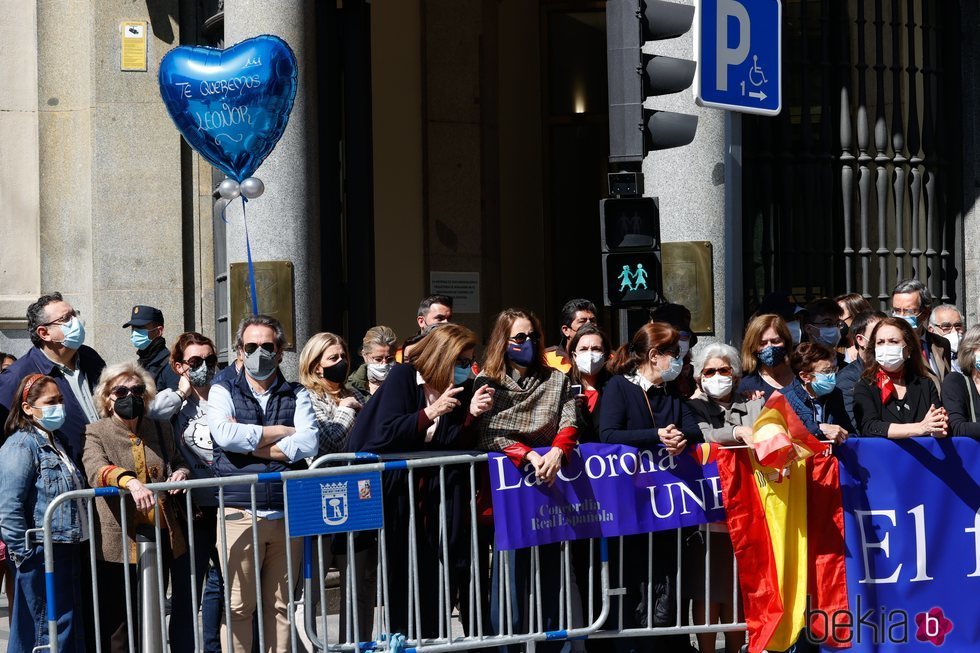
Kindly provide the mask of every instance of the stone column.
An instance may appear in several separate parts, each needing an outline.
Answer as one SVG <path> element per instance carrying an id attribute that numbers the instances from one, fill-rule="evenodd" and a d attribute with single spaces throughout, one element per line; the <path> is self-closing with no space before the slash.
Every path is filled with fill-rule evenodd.
<path id="1" fill-rule="evenodd" d="M 296 99 L 284 135 L 273 152 L 254 174 L 264 182 L 266 191 L 262 197 L 247 204 L 247 216 L 253 261 L 292 261 L 294 273 L 294 317 L 296 329 L 296 352 L 286 352 L 283 369 L 288 377 L 295 378 L 299 352 L 309 337 L 321 329 L 321 295 L 319 190 L 316 183 L 318 164 L 318 137 L 315 118 L 316 86 L 315 0 L 283 0 L 275 3 L 264 0 L 229 0 L 224 4 L 225 46 L 229 47 L 245 39 L 262 34 L 272 34 L 284 39 L 295 52 L 299 65 L 299 79 Z M 236 200 L 228 208 L 227 248 L 229 262 L 247 261 L 241 202 Z M 231 325 L 233 338 L 238 325 Z"/>

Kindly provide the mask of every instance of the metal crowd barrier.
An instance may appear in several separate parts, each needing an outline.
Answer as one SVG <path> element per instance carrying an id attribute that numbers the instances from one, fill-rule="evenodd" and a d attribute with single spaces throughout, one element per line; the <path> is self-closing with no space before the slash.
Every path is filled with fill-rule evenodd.
<path id="1" fill-rule="evenodd" d="M 491 556 L 490 529 L 479 521 L 476 496 L 487 454 L 454 453 L 449 455 L 382 457 L 371 454 L 339 454 L 321 457 L 307 470 L 146 485 L 156 497 L 173 489 L 185 491 L 168 497 L 185 502 L 195 651 L 204 651 L 196 560 L 211 554 L 195 550 L 192 492 L 196 488 L 216 488 L 218 500 L 217 551 L 223 569 L 228 569 L 225 486 L 250 485 L 254 565 L 260 566 L 256 520 L 256 487 L 302 479 L 328 480 L 343 474 L 375 472 L 404 474 L 408 498 L 408 591 L 405 597 L 394 596 L 388 582 L 389 562 L 399 543 L 391 541 L 384 529 L 304 538 L 301 574 L 291 546 L 286 546 L 290 643 L 278 650 L 357 651 L 455 651 L 523 644 L 529 652 L 542 642 L 570 641 L 572 651 L 585 651 L 588 640 L 659 635 L 688 635 L 746 630 L 740 616 L 737 581 L 732 588 L 733 619 L 725 623 L 709 623 L 708 605 L 711 594 L 711 538 L 707 533 L 704 560 L 704 613 L 692 615 L 683 596 L 684 541 L 691 529 L 676 532 L 675 624 L 654 626 L 654 601 L 647 600 L 646 627 L 627 627 L 624 617 L 624 587 L 638 572 L 625 566 L 624 538 L 561 543 L 515 553 L 504 552 Z M 123 573 L 130 652 L 169 651 L 166 604 L 167 573 L 162 548 L 151 542 L 140 544 L 139 568 L 145 581 L 134 583 Z M 49 650 L 58 653 L 54 585 L 60 582 L 53 560 L 51 521 L 59 505 L 74 500 L 85 501 L 91 532 L 88 555 L 92 567 L 94 620 L 96 651 L 100 653 L 99 582 L 96 571 L 95 500 L 115 500 L 128 492 L 114 488 L 98 488 L 64 493 L 51 502 L 45 515 L 43 533 L 48 604 Z M 469 559 L 465 592 L 454 598 L 450 533 L 461 518 L 447 514 L 447 471 L 465 477 L 467 497 L 462 525 Z M 346 545 L 340 616 L 329 611 L 326 584 L 328 550 L 335 545 Z M 435 595 L 423 594 L 419 568 L 421 542 L 411 535 L 420 532 L 436 535 L 438 564 Z M 418 514 L 419 484 L 439 479 L 438 524 L 429 523 L 427 514 Z M 222 649 L 234 650 L 231 628 L 232 606 L 226 577 L 223 604 Z M 258 650 L 267 651 L 262 611 L 274 608 L 262 604 L 261 574 L 255 576 Z M 408 609 L 407 633 L 390 633 L 391 609 L 403 600 Z M 366 538 L 368 551 L 376 540 L 377 562 L 368 569 L 358 569 L 358 538 Z M 559 550 L 558 586 L 541 581 L 545 572 L 554 573 L 541 558 Z M 653 587 L 654 534 L 647 536 L 647 588 Z M 359 592 L 374 590 L 368 625 L 358 605 Z M 290 508 L 289 485 L 284 485 L 285 519 L 281 520 L 288 539 Z M 164 542 L 160 510 L 155 510 L 154 543 Z M 422 605 L 429 611 L 434 600 L 439 622 L 423 624 Z M 122 524 L 133 518 L 126 501 L 119 501 Z M 528 594 L 518 594 L 511 578 L 527 582 Z M 130 551 L 126 527 L 122 528 L 122 551 Z M 137 590 L 143 599 L 138 617 L 133 608 Z M 545 617 L 556 602 L 558 619 Z M 610 572 L 610 552 L 617 561 L 615 573 Z M 528 578 L 516 577 L 525 561 Z M 588 570 L 584 578 L 576 577 L 575 568 Z M 337 620 L 336 632 L 329 633 L 331 621 Z M 371 634 L 368 641 L 358 641 L 363 633 Z M 371 571 L 376 579 L 367 585 Z"/>

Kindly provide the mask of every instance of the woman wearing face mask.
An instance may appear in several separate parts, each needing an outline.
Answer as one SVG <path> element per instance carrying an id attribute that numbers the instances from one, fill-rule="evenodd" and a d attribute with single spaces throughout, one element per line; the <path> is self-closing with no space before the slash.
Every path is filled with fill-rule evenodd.
<path id="1" fill-rule="evenodd" d="M 977 355 L 980 350 L 980 325 L 974 325 L 968 329 L 959 344 L 960 349 L 955 364 L 959 366 L 963 374 L 947 374 L 942 383 L 942 403 L 948 414 L 948 431 L 950 435 L 980 438 L 980 421 L 976 418 L 980 413 L 980 356 Z"/>
<path id="2" fill-rule="evenodd" d="M 806 427 L 814 435 L 828 439 L 838 444 L 843 442 L 854 429 L 846 409 L 841 391 L 836 388 L 836 380 L 838 356 L 836 352 L 828 347 L 812 342 L 807 342 L 800 345 L 790 357 L 790 365 L 796 377 L 792 383 L 780 391 Z"/>
<path id="3" fill-rule="evenodd" d="M 706 441 L 735 446 L 753 433 L 753 425 L 763 408 L 762 399 L 745 400 L 736 390 L 741 374 L 740 359 L 736 348 L 720 343 L 712 343 L 700 350 L 693 360 L 694 372 L 701 394 L 688 402 L 697 415 L 700 427 Z M 733 567 L 733 550 L 727 527 L 723 521 L 702 526 L 695 534 L 685 540 L 683 584 L 682 590 L 685 598 L 693 601 L 693 623 L 704 624 L 705 596 L 704 592 L 706 539 L 711 538 L 710 576 L 712 581 L 708 596 L 709 624 L 736 622 L 732 599 L 734 582 Z M 727 653 L 737 653 L 744 642 L 744 632 L 726 632 L 725 637 L 725 649 Z M 700 651 L 711 651 L 715 650 L 715 633 L 698 635 Z"/>
<path id="4" fill-rule="evenodd" d="M 394 366 L 375 395 L 361 410 L 347 441 L 347 451 L 383 454 L 400 454 L 473 448 L 467 425 L 490 407 L 494 395 L 488 389 L 472 393 L 471 370 L 477 340 L 472 331 L 458 324 L 446 324 L 433 330 L 413 347 L 411 363 Z M 388 631 L 406 633 L 410 616 L 404 598 L 407 594 L 410 568 L 406 538 L 410 536 L 408 474 L 400 469 L 383 473 L 384 524 L 387 547 L 387 588 L 391 597 L 403 597 L 389 605 Z M 415 472 L 415 502 L 422 516 L 416 520 L 416 533 L 412 535 L 419 544 L 418 559 L 419 597 L 437 597 L 438 561 L 442 551 L 438 537 L 440 484 L 439 472 Z M 464 478 L 448 468 L 445 476 L 446 512 L 451 536 L 448 543 L 452 564 L 450 583 L 454 591 L 469 574 L 468 467 Z M 419 606 L 421 623 L 414 633 L 432 636 L 438 633 L 439 617 L 438 600 L 423 600 Z M 459 596 L 465 598 L 469 592 L 459 589 Z"/>
<path id="5" fill-rule="evenodd" d="M 747 398 L 760 398 L 767 399 L 774 392 L 792 384 L 795 376 L 788 362 L 788 356 L 792 350 L 792 337 L 784 320 L 776 314 L 763 314 L 753 318 L 748 325 L 743 341 L 741 355 L 744 375 L 738 386 L 738 391 Z"/>
<path id="6" fill-rule="evenodd" d="M 496 316 L 484 354 L 484 362 L 474 386 L 481 391 L 493 391 L 493 407 L 478 420 L 479 449 L 503 453 L 517 466 L 533 471 L 539 483 L 551 485 L 578 441 L 577 407 L 568 376 L 548 366 L 541 342 L 541 328 L 538 319 L 530 312 L 518 309 L 506 309 Z M 527 622 L 524 618 L 529 588 L 531 549 L 524 549 L 514 552 L 493 551 L 490 607 L 492 627 L 496 633 L 507 632 L 503 622 L 507 617 L 498 610 L 498 583 L 504 557 L 509 561 L 513 633 L 527 632 Z M 558 586 L 559 581 L 559 546 L 553 545 L 540 548 L 542 584 Z M 558 609 L 557 593 L 542 598 L 544 629 L 558 629 Z M 581 607 L 575 600 L 578 610 L 573 606 L 573 622 L 581 618 Z M 561 645 L 546 644 L 542 650 L 559 650 Z M 579 597 L 578 592 L 571 592 L 574 599 Z"/>
<path id="7" fill-rule="evenodd" d="M 347 382 L 347 387 L 358 392 L 367 399 L 374 395 L 386 377 L 395 362 L 395 357 L 397 346 L 397 337 L 395 333 L 390 327 L 379 325 L 369 329 L 364 336 L 360 353 L 364 363 L 351 374 Z"/>
<path id="8" fill-rule="evenodd" d="M 597 411 L 601 392 L 609 376 L 606 367 L 611 349 L 609 341 L 605 333 L 593 325 L 587 324 L 579 329 L 569 343 L 569 353 L 572 358 L 572 367 L 569 373 L 573 390 L 580 386 L 579 405 L 582 421 L 579 431 L 579 442 L 594 442 L 599 440 L 598 433 Z"/>
<path id="9" fill-rule="evenodd" d="M 192 491 L 194 506 L 193 523 L 195 554 L 193 562 L 189 553 L 175 559 L 172 564 L 173 596 L 180 598 L 172 601 L 171 618 L 182 623 L 193 623 L 190 567 L 194 563 L 197 585 L 195 589 L 202 614 L 204 651 L 220 651 L 220 631 L 223 603 L 223 581 L 216 551 L 218 498 L 216 488 L 197 488 Z M 189 466 L 191 479 L 213 479 L 213 444 L 207 421 L 208 399 L 218 362 L 215 345 L 208 337 L 196 332 L 188 332 L 180 335 L 174 345 L 170 359 L 171 368 L 180 378 L 180 385 L 189 387 L 186 397 L 172 421 L 177 449 Z M 194 631 L 184 627 L 170 638 L 173 651 L 194 651 Z"/>
<path id="10" fill-rule="evenodd" d="M 29 529 L 41 529 L 46 509 L 57 495 L 85 488 L 83 476 L 69 455 L 58 431 L 65 419 L 63 398 L 53 378 L 34 373 L 23 378 L 16 390 L 15 401 L 4 428 L 5 441 L 0 449 L 0 533 L 7 544 L 7 550 L 12 565 L 16 565 L 14 597 L 8 651 L 27 651 L 49 645 L 47 615 L 43 608 L 47 593 L 44 565 L 44 550 L 39 533 L 26 542 L 26 534 Z M 58 650 L 64 652 L 81 652 L 85 650 L 82 580 L 85 549 L 83 544 L 89 537 L 85 506 L 80 500 L 61 503 L 51 522 L 56 579 L 53 585 L 58 626 Z"/>
<path id="11" fill-rule="evenodd" d="M 878 322 L 871 334 L 867 359 L 868 363 L 860 381 L 855 386 L 854 414 L 860 435 L 894 438 L 902 438 L 925 435 L 944 438 L 948 432 L 948 420 L 946 412 L 942 406 L 934 378 L 927 370 L 918 337 L 903 318 L 888 317 Z"/>
<path id="12" fill-rule="evenodd" d="M 335 334 L 324 332 L 313 335 L 305 345 L 300 355 L 299 372 L 300 383 L 309 391 L 319 432 L 319 443 L 318 456 L 344 451 L 355 419 L 365 400 L 364 394 L 346 384 L 348 377 L 350 356 L 345 341 Z"/>
<path id="13" fill-rule="evenodd" d="M 648 323 L 639 329 L 628 344 L 623 345 L 614 355 L 610 371 L 613 375 L 604 389 L 599 420 L 600 438 L 603 443 L 628 445 L 642 449 L 658 449 L 662 443 L 670 455 L 680 455 L 689 443 L 702 441 L 703 437 L 695 413 L 670 384 L 679 375 L 682 365 L 678 347 L 679 333 L 664 323 Z M 627 589 L 622 605 L 624 627 L 671 626 L 676 625 L 677 585 L 676 531 L 666 531 L 652 534 L 652 546 L 647 535 L 624 538 L 610 547 L 617 560 L 610 568 L 629 570 L 611 581 Z M 688 652 L 689 646 L 687 635 L 671 635 L 662 637 L 637 639 L 634 649 L 640 651 Z M 639 606 L 645 596 L 655 605 L 652 625 L 647 622 L 647 612 Z M 618 624 L 618 601 L 608 622 Z M 653 547 L 654 568 L 648 566 L 649 546 Z M 653 577 L 654 587 L 646 587 L 649 574 Z M 618 563 L 621 549 L 623 564 Z"/>
<path id="14" fill-rule="evenodd" d="M 176 446 L 170 424 L 146 418 L 146 407 L 157 393 L 152 377 L 133 361 L 106 367 L 95 390 L 95 405 L 102 419 L 86 427 L 83 463 L 91 488 L 112 487 L 128 490 L 122 497 L 100 497 L 96 499 L 97 518 L 94 530 L 96 540 L 97 574 L 100 591 L 99 609 L 102 650 L 121 653 L 129 649 L 125 593 L 119 590 L 124 586 L 124 574 L 130 573 L 134 588 L 136 579 L 136 536 L 155 538 L 155 510 L 161 509 L 160 522 L 163 534 L 161 546 L 164 563 L 164 574 L 168 573 L 171 560 L 185 554 L 186 546 L 183 530 L 173 500 L 166 494 L 156 495 L 144 484 L 168 481 L 173 482 L 187 480 L 190 472 Z M 188 628 L 187 623 L 170 619 L 170 638 L 180 640 L 179 630 Z M 121 521 L 120 500 L 127 502 L 126 524 Z M 127 550 L 123 550 L 121 542 L 123 528 L 129 537 Z"/>

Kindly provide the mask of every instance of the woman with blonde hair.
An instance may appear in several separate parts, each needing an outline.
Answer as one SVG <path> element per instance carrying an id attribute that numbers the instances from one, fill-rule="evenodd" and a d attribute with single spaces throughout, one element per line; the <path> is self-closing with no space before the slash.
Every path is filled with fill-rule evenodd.
<path id="1" fill-rule="evenodd" d="M 120 653 L 129 649 L 125 595 L 121 590 L 127 572 L 135 582 L 136 534 L 155 538 L 156 508 L 163 510 L 158 522 L 166 536 L 158 544 L 163 552 L 165 574 L 169 572 L 171 560 L 184 554 L 186 547 L 183 531 L 174 506 L 166 495 L 155 496 L 144 484 L 187 480 L 190 472 L 176 446 L 170 423 L 153 420 L 146 416 L 146 409 L 156 394 L 155 382 L 148 372 L 134 362 L 125 362 L 104 368 L 94 393 L 94 404 L 102 419 L 86 426 L 83 462 L 91 488 L 113 487 L 127 490 L 129 495 L 97 498 L 96 526 L 93 530 L 96 539 L 97 577 L 101 589 L 99 610 L 102 650 Z M 177 619 L 170 622 L 171 639 L 177 639 L 176 630 L 188 627 Z M 123 551 L 121 543 L 123 528 L 129 536 L 127 550 Z M 120 501 L 126 501 L 126 524 L 121 519 Z"/>
<path id="2" fill-rule="evenodd" d="M 319 444 L 318 455 L 340 452 L 344 450 L 356 417 L 366 399 L 360 392 L 347 386 L 350 358 L 347 345 L 340 336 L 327 332 L 321 332 L 311 337 L 301 351 L 299 363 L 299 381 L 309 392 L 319 433 Z"/>
<path id="3" fill-rule="evenodd" d="M 397 346 L 397 335 L 391 328 L 383 325 L 371 327 L 364 335 L 360 352 L 364 362 L 350 377 L 347 384 L 349 388 L 355 389 L 367 398 L 373 396 L 387 376 L 395 362 L 395 358 Z"/>
<path id="4" fill-rule="evenodd" d="M 738 392 L 747 398 L 760 398 L 767 399 L 774 392 L 792 384 L 795 376 L 788 362 L 793 348 L 793 340 L 786 322 L 777 314 L 763 314 L 752 318 L 747 327 L 742 346 L 742 366 L 744 375 L 738 387 Z"/>
<path id="5" fill-rule="evenodd" d="M 477 341 L 474 333 L 464 326 L 448 323 L 431 331 L 413 349 L 411 362 L 394 366 L 376 394 L 364 407 L 352 431 L 347 445 L 348 451 L 396 454 L 469 448 L 473 443 L 467 436 L 467 424 L 489 408 L 493 394 L 485 390 L 472 394 L 471 371 Z M 409 612 L 404 598 L 408 593 L 410 567 L 407 547 L 403 543 L 413 536 L 418 543 L 418 597 L 437 596 L 438 562 L 441 549 L 438 531 L 439 518 L 440 478 L 437 472 L 414 474 L 416 509 L 424 516 L 416 521 L 417 532 L 410 534 L 408 476 L 404 470 L 393 470 L 383 474 L 383 510 L 387 549 L 387 585 L 390 598 L 388 631 L 408 633 Z M 460 577 L 466 577 L 469 567 L 467 506 L 468 493 L 457 492 L 460 486 L 447 469 L 446 485 L 448 532 L 453 534 L 448 543 L 454 570 L 464 570 Z M 413 630 L 417 635 L 428 637 L 437 635 L 439 626 L 438 600 L 422 600 L 418 606 L 420 621 Z M 457 572 L 451 571 L 451 584 L 456 585 Z M 460 589 L 459 596 L 464 598 L 468 593 Z"/>

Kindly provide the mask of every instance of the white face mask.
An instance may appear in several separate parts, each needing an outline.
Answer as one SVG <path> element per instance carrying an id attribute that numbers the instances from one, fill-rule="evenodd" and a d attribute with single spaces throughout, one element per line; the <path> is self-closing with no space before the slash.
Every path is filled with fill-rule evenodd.
<path id="1" fill-rule="evenodd" d="M 902 366 L 905 360 L 904 353 L 905 346 L 901 345 L 882 345 L 875 348 L 875 352 L 876 360 L 881 367 L 889 372 L 895 372 Z"/>
<path id="2" fill-rule="evenodd" d="M 369 363 L 367 367 L 367 375 L 369 380 L 378 383 L 382 382 L 386 377 L 392 366 L 390 363 Z"/>
<path id="3" fill-rule="evenodd" d="M 943 336 L 949 341 L 952 353 L 956 354 L 961 340 L 961 336 L 959 332 L 954 330 L 950 334 Z"/>
<path id="4" fill-rule="evenodd" d="M 604 364 L 606 357 L 602 352 L 592 351 L 574 352 L 576 366 L 581 373 L 587 375 L 593 375 L 599 372 Z"/>
<path id="5" fill-rule="evenodd" d="M 716 374 L 708 378 L 702 378 L 701 383 L 702 390 L 711 398 L 718 400 L 727 398 L 732 391 L 734 383 L 733 377 Z"/>

